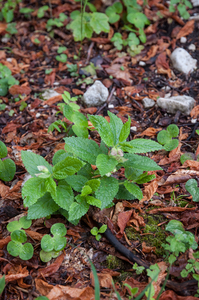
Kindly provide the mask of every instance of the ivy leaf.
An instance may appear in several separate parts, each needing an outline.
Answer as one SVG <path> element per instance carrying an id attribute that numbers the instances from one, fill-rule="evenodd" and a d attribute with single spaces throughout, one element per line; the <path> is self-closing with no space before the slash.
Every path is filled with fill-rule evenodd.
<path id="1" fill-rule="evenodd" d="M 95 32 L 98 34 L 101 32 L 106 32 L 108 33 L 110 29 L 109 22 L 108 24 L 108 19 L 109 19 L 104 13 L 94 12 L 92 15 L 90 22 L 90 24 Z"/>
<path id="2" fill-rule="evenodd" d="M 96 198 L 100 200 L 102 202 L 101 209 L 103 209 L 107 207 L 111 203 L 118 191 L 119 187 L 117 179 L 113 177 L 105 177 L 101 178 L 100 186 L 96 192 L 95 194 Z"/>
<path id="3" fill-rule="evenodd" d="M 114 137 L 110 127 L 110 125 L 107 120 L 103 117 L 102 116 L 98 116 L 88 115 L 89 119 L 90 120 L 92 124 L 99 133 L 101 138 L 105 144 L 109 147 L 113 147 L 114 145 Z"/>
<path id="4" fill-rule="evenodd" d="M 134 195 L 137 199 L 141 200 L 143 197 L 143 195 L 141 189 L 135 184 L 131 182 L 127 181 L 126 182 L 125 180 L 124 185 L 129 192 Z"/>
<path id="5" fill-rule="evenodd" d="M 100 149 L 98 145 L 95 141 L 87 139 L 80 137 L 68 137 L 64 139 L 66 144 L 65 145 L 65 150 L 69 152 L 74 154 L 74 155 L 79 157 L 81 159 L 88 162 L 88 163 L 93 164 L 95 165 L 97 156 L 101 153 Z"/>
<path id="6" fill-rule="evenodd" d="M 21 151 L 21 155 L 23 163 L 26 169 L 31 176 L 36 177 L 35 173 L 36 174 L 38 174 L 38 166 L 44 166 L 48 169 L 51 174 L 52 172 L 52 166 L 41 156 L 29 151 Z"/>
<path id="7" fill-rule="evenodd" d="M 117 164 L 118 164 L 117 160 L 115 158 L 111 157 L 108 155 L 103 154 L 99 154 L 96 160 L 96 165 L 100 172 L 101 176 L 103 176 L 110 172 L 112 172 Z"/>
<path id="8" fill-rule="evenodd" d="M 81 160 L 80 160 L 76 158 L 67 156 L 64 160 L 63 160 L 57 163 L 53 168 L 53 177 L 57 179 L 63 179 L 70 175 L 72 175 L 79 171 L 84 164 Z"/>

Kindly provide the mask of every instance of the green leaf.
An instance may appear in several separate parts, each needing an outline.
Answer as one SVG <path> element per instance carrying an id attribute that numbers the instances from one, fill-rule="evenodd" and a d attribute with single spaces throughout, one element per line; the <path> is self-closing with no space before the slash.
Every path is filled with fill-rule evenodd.
<path id="1" fill-rule="evenodd" d="M 100 179 L 92 179 L 88 181 L 87 180 L 86 185 L 87 185 L 91 187 L 92 191 L 93 192 L 97 191 L 98 187 L 99 189 L 100 183 Z"/>
<path id="2" fill-rule="evenodd" d="M 8 152 L 7 149 L 6 145 L 1 141 L 0 142 L 0 158 L 2 158 L 6 157 Z"/>
<path id="3" fill-rule="evenodd" d="M 63 250 L 66 246 L 67 241 L 65 237 L 62 237 L 54 236 L 54 249 L 55 251 L 59 251 Z"/>
<path id="4" fill-rule="evenodd" d="M 133 168 L 129 166 L 130 167 L 125 167 L 125 176 L 127 179 L 135 182 L 137 178 L 143 174 L 143 170 Z"/>
<path id="5" fill-rule="evenodd" d="M 100 200 L 102 202 L 101 209 L 103 209 L 107 207 L 108 205 L 112 203 L 112 201 L 117 193 L 119 188 L 118 182 L 116 178 L 112 177 L 104 177 L 102 178 L 101 179 L 100 186 L 96 192 L 95 194 L 96 198 Z"/>
<path id="6" fill-rule="evenodd" d="M 37 177 L 39 178 L 31 178 L 27 181 L 25 183 L 23 187 L 22 188 L 22 197 L 24 200 L 24 205 L 26 206 L 24 207 L 33 205 L 34 203 L 46 193 L 46 190 L 45 179 L 41 178 Z"/>
<path id="7" fill-rule="evenodd" d="M 90 120 L 92 124 L 99 133 L 101 138 L 105 144 L 109 147 L 113 147 L 114 145 L 114 136 L 111 130 L 110 125 L 107 120 L 103 117 L 102 116 L 98 116 L 88 115 L 89 119 Z"/>
<path id="8" fill-rule="evenodd" d="M 108 114 L 110 118 L 110 123 L 109 123 L 111 131 L 112 131 L 114 139 L 114 145 L 117 145 L 119 142 L 119 138 L 123 125 L 123 124 L 120 118 L 118 117 L 114 114 L 109 111 L 108 110 Z"/>
<path id="9" fill-rule="evenodd" d="M 86 127 L 78 125 L 77 126 L 76 124 L 72 126 L 72 129 L 75 134 L 79 137 L 88 138 L 88 129 Z"/>
<path id="10" fill-rule="evenodd" d="M 170 124 L 167 128 L 167 130 L 171 137 L 177 137 L 179 134 L 179 130 L 178 126 L 174 124 Z"/>
<path id="11" fill-rule="evenodd" d="M 19 220 L 19 225 L 22 227 L 20 228 L 27 229 L 31 226 L 32 222 L 32 221 L 27 219 L 27 216 L 23 216 L 25 217 L 21 217 Z"/>
<path id="12" fill-rule="evenodd" d="M 91 234 L 95 236 L 96 235 L 98 234 L 98 228 L 97 227 L 93 227 L 91 230 Z"/>
<path id="13" fill-rule="evenodd" d="M 121 131 L 119 138 L 119 141 L 120 143 L 126 140 L 130 133 L 130 129 L 131 121 L 130 117 L 128 115 L 128 120 L 125 124 L 124 123 L 122 128 Z"/>
<path id="14" fill-rule="evenodd" d="M 43 236 L 41 240 L 41 246 L 42 250 L 46 251 L 44 252 L 49 252 L 53 250 L 54 248 L 54 242 L 51 236 L 47 234 Z"/>
<path id="15" fill-rule="evenodd" d="M 71 186 L 68 184 L 67 184 L 65 180 L 61 180 L 63 181 L 60 181 L 57 187 L 57 198 L 55 200 L 56 203 L 62 208 L 68 211 L 70 206 L 74 201 L 74 195 Z"/>
<path id="16" fill-rule="evenodd" d="M 31 243 L 27 243 L 23 245 L 22 246 L 21 250 L 19 254 L 20 259 L 24 260 L 28 260 L 32 258 L 34 251 L 34 249 Z"/>
<path id="17" fill-rule="evenodd" d="M 11 181 L 14 177 L 16 170 L 16 166 L 13 160 L 12 160 L 8 158 L 9 159 L 2 160 L 4 161 L 0 160 L 0 179 L 4 181 Z"/>
<path id="18" fill-rule="evenodd" d="M 195 202 L 199 202 L 199 190 L 197 182 L 195 179 L 190 179 L 186 182 L 185 186 L 186 190 L 192 195 L 194 203 Z"/>
<path id="19" fill-rule="evenodd" d="M 172 140 L 168 142 L 164 145 L 164 149 L 167 151 L 170 151 L 178 147 L 179 143 L 180 142 L 176 139 L 172 139 Z"/>
<path id="20" fill-rule="evenodd" d="M 65 146 L 65 150 L 73 154 L 83 160 L 95 165 L 97 156 L 101 153 L 101 152 L 98 145 L 95 141 L 87 139 L 80 137 L 69 137 L 64 139 L 66 144 Z"/>
<path id="21" fill-rule="evenodd" d="M 59 207 L 52 198 L 50 194 L 51 193 L 46 193 L 44 196 L 39 199 L 36 203 L 29 207 L 28 212 L 28 219 L 37 219 L 41 218 L 46 217 L 57 211 L 59 208 Z M 56 200 L 59 199 L 58 196 Z"/>
<path id="22" fill-rule="evenodd" d="M 180 158 L 181 165 L 182 163 L 183 165 L 185 161 L 190 160 L 194 160 L 194 154 L 192 153 L 187 152 L 183 154 L 182 154 Z"/>
<path id="23" fill-rule="evenodd" d="M 141 184 L 146 183 L 156 178 L 156 176 L 154 174 L 150 175 L 146 174 L 148 173 L 146 171 L 145 173 L 139 176 L 135 181 L 137 184 Z"/>
<path id="24" fill-rule="evenodd" d="M 101 208 L 101 201 L 100 200 L 95 198 L 96 197 L 91 196 L 87 196 L 86 198 L 86 202 L 91 205 L 95 206 L 99 208 Z"/>
<path id="25" fill-rule="evenodd" d="M 38 174 L 38 166 L 44 166 L 48 169 L 51 174 L 52 172 L 52 166 L 41 156 L 29 151 L 21 151 L 21 155 L 23 163 L 26 169 L 31 176 L 36 177 L 35 173 L 36 174 Z"/>
<path id="26" fill-rule="evenodd" d="M 54 154 L 52 162 L 53 162 L 53 165 L 55 165 L 59 162 L 63 161 L 66 157 L 70 156 L 72 156 L 63 149 L 58 150 L 55 154 Z"/>
<path id="27" fill-rule="evenodd" d="M 65 225 L 62 223 L 57 223 L 53 224 L 50 230 L 53 235 L 62 236 L 62 237 L 66 235 L 67 231 Z"/>
<path id="28" fill-rule="evenodd" d="M 106 32 L 108 33 L 110 29 L 108 21 L 108 17 L 103 13 L 96 12 L 92 13 L 92 18 L 91 16 L 90 24 L 94 31 L 98 34 L 101 32 Z"/>
<path id="29" fill-rule="evenodd" d="M 125 184 L 124 185 L 129 192 L 134 195 L 137 199 L 141 200 L 143 197 L 143 195 L 141 189 L 135 184 L 131 182 L 127 181 L 123 183 Z"/>
<path id="30" fill-rule="evenodd" d="M 107 174 L 108 173 L 113 171 L 115 167 L 118 163 L 116 159 L 108 155 L 103 154 L 99 154 L 96 161 L 96 165 L 100 172 L 101 176 L 103 176 Z"/>
<path id="31" fill-rule="evenodd" d="M 137 169 L 143 170 L 144 171 L 161 170 L 162 170 L 162 168 L 158 166 L 156 162 L 155 162 L 151 159 L 147 157 L 134 154 L 126 153 L 128 154 L 124 154 L 124 158 L 128 159 L 129 160 L 123 163 L 124 167 L 131 167 Z"/>
<path id="32" fill-rule="evenodd" d="M 45 183 L 46 191 L 50 193 L 53 199 L 56 199 L 57 196 L 56 191 L 56 185 L 55 181 L 51 178 L 47 178 L 45 181 Z"/>
<path id="33" fill-rule="evenodd" d="M 67 61 L 67 55 L 63 53 L 61 54 L 56 56 L 56 60 L 61 62 L 64 63 Z"/>
<path id="34" fill-rule="evenodd" d="M 127 19 L 130 23 L 135 25 L 138 28 L 144 28 L 144 27 L 148 20 L 146 16 L 144 16 L 146 15 L 140 12 L 135 12 L 137 13 L 131 13 L 127 15 Z"/>
<path id="35" fill-rule="evenodd" d="M 81 191 L 83 187 L 87 181 L 87 178 L 81 175 L 71 175 L 73 176 L 69 176 L 64 180 L 77 192 L 81 192 Z"/>
<path id="36" fill-rule="evenodd" d="M 5 275 L 3 275 L 0 279 L 0 296 L 2 294 L 5 287 Z"/>
<path id="37" fill-rule="evenodd" d="M 81 41 L 85 38 L 91 38 L 93 33 L 93 29 L 90 24 L 89 22 L 90 20 L 90 14 L 88 13 L 84 13 L 84 14 L 82 17 L 80 14 L 76 16 L 74 20 L 69 24 L 69 30 L 70 28 L 73 32 L 74 40 L 77 41 Z"/>
<path id="38" fill-rule="evenodd" d="M 81 203 L 74 202 L 70 207 L 69 212 L 69 218 L 68 220 L 69 222 L 75 220 L 79 219 L 86 214 L 89 208 L 89 204 L 85 201 L 84 201 Z"/>
<path id="39" fill-rule="evenodd" d="M 120 200 L 124 199 L 122 200 L 134 200 L 135 198 L 136 197 L 132 195 L 126 188 L 123 184 L 121 185 L 119 185 L 119 190 L 115 197 L 116 199 Z"/>
<path id="40" fill-rule="evenodd" d="M 128 142 L 126 142 L 120 143 L 122 150 L 126 152 L 133 153 L 143 153 L 160 150 L 164 149 L 160 144 L 156 142 L 151 140 L 145 139 L 139 138 L 141 139 L 135 139 Z"/>
<path id="41" fill-rule="evenodd" d="M 15 257 L 19 255 L 20 251 L 21 251 L 22 245 L 21 243 L 17 243 L 12 241 L 10 241 L 7 246 L 7 250 L 9 254 Z"/>
<path id="42" fill-rule="evenodd" d="M 24 230 L 16 230 L 12 232 L 11 235 L 11 240 L 14 242 L 23 243 L 27 241 L 27 239 L 26 234 Z"/>
<path id="43" fill-rule="evenodd" d="M 79 171 L 84 164 L 83 162 L 76 158 L 72 157 L 66 157 L 65 159 L 57 163 L 53 168 L 53 177 L 57 179 L 63 179 L 70 175 L 72 175 Z"/>
<path id="44" fill-rule="evenodd" d="M 90 186 L 86 185 L 82 188 L 81 194 L 82 198 L 84 196 L 86 196 L 92 193 L 92 190 Z"/>

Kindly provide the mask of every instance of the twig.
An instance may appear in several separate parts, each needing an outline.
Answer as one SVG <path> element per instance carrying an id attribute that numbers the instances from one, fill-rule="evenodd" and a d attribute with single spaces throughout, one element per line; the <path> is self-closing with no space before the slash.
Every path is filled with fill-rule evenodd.
<path id="1" fill-rule="evenodd" d="M 107 105 L 110 101 L 114 92 L 116 88 L 114 85 L 109 96 L 107 99 L 107 101 L 96 111 L 95 115 L 99 114 L 99 112 L 101 112 Z"/>

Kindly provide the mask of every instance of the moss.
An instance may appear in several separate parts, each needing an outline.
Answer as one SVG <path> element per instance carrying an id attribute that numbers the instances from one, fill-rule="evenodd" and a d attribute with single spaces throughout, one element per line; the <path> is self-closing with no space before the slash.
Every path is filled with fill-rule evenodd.
<path id="1" fill-rule="evenodd" d="M 187 201 L 182 200 L 178 201 L 180 207 L 185 207 L 187 204 L 189 205 L 186 207 L 191 208 L 195 206 L 191 204 L 189 204 L 188 203 L 188 201 Z"/>
<path id="2" fill-rule="evenodd" d="M 122 269 L 124 265 L 122 260 L 118 259 L 117 257 L 112 255 L 108 255 L 106 258 L 107 266 L 110 269 Z"/>
<path id="3" fill-rule="evenodd" d="M 122 273 L 118 276 L 120 277 L 117 277 L 117 281 L 121 282 L 126 280 L 127 278 L 132 277 L 132 273 L 130 272 L 120 272 Z"/>
<path id="4" fill-rule="evenodd" d="M 155 252 L 157 256 L 161 256 L 165 254 L 165 250 L 161 247 L 161 244 L 164 243 L 166 238 L 165 229 L 160 226 L 157 225 L 165 220 L 164 216 L 158 215 L 147 215 L 149 216 L 144 216 L 146 225 L 144 229 L 143 228 L 143 233 L 148 234 L 146 235 L 141 235 L 132 227 L 126 229 L 127 238 L 138 241 L 139 239 L 140 243 L 145 242 L 147 246 L 152 247 L 156 247 L 156 251 Z"/>

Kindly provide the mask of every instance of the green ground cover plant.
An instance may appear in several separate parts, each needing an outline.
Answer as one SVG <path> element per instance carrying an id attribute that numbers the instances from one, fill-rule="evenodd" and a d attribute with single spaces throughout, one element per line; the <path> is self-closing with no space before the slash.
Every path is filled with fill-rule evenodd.
<path id="1" fill-rule="evenodd" d="M 194 203 L 195 202 L 199 202 L 199 190 L 197 181 L 194 179 L 190 179 L 186 182 L 185 186 L 186 190 L 192 195 Z"/>
<path id="2" fill-rule="evenodd" d="M 179 142 L 178 139 L 172 139 L 179 135 L 179 130 L 178 126 L 174 124 L 170 124 L 167 128 L 166 130 L 163 130 L 158 133 L 157 138 L 158 142 L 162 145 L 164 145 L 164 149 L 168 151 L 170 151 L 178 147 Z"/>
<path id="3" fill-rule="evenodd" d="M 19 83 L 12 75 L 12 73 L 10 69 L 6 66 L 0 63 L 0 96 L 6 96 L 10 87 L 14 85 L 18 85 Z"/>
<path id="4" fill-rule="evenodd" d="M 6 146 L 1 140 L 0 142 L 0 179 L 4 181 L 11 181 L 14 177 L 16 170 L 16 166 L 13 160 L 7 158 L 3 160 L 1 159 L 7 157 L 8 151 Z"/>
<path id="5" fill-rule="evenodd" d="M 100 233 L 104 233 L 106 231 L 107 227 L 107 225 L 103 224 L 105 225 L 103 225 L 98 229 L 97 227 L 93 227 L 91 230 L 91 234 L 95 236 L 96 240 L 98 241 L 100 240 L 102 236 L 101 237 Z"/>

